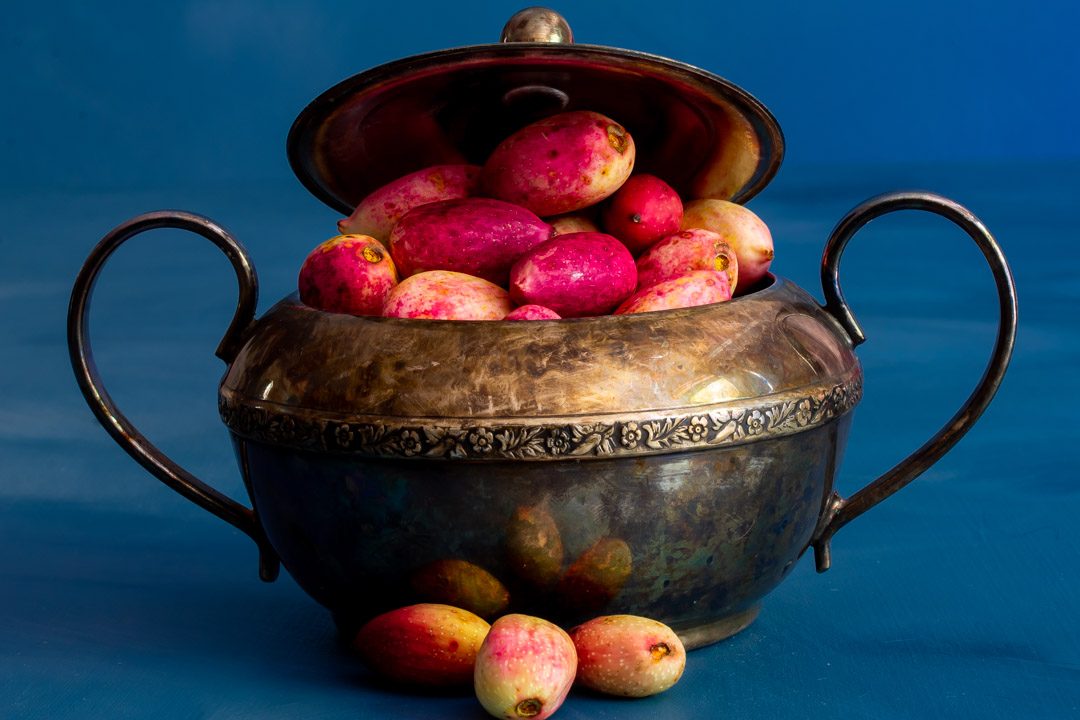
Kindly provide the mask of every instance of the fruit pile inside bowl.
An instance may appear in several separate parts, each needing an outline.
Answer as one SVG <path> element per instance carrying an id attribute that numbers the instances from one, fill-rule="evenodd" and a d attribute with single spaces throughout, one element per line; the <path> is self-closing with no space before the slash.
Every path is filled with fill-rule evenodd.
<path id="1" fill-rule="evenodd" d="M 630 132 L 614 120 L 597 112 L 581 110 L 560 113 L 525 126 L 499 143 L 483 165 L 456 164 L 432 166 L 401 177 L 368 194 L 338 226 L 342 234 L 319 245 L 306 258 L 299 275 L 300 299 L 319 310 L 357 315 L 450 320 L 535 320 L 629 314 L 722 302 L 757 285 L 765 277 L 774 254 L 769 228 L 748 208 L 726 200 L 703 198 L 685 203 L 673 187 L 655 174 L 634 173 L 636 147 Z"/>

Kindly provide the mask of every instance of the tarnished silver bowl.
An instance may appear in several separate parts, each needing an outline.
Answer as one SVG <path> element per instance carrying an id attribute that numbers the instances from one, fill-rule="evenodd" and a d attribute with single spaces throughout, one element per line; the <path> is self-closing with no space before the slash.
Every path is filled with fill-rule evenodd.
<path id="1" fill-rule="evenodd" d="M 92 251 L 74 285 L 69 316 L 69 345 L 76 378 L 97 418 L 122 447 L 161 481 L 250 535 L 259 547 L 261 576 L 273 580 L 280 561 L 308 593 L 330 610 L 345 633 L 377 612 L 424 599 L 455 602 L 489 616 L 518 609 L 569 624 L 603 613 L 624 612 L 655 617 L 673 626 L 691 647 L 725 638 L 754 620 L 762 599 L 812 546 L 819 571 L 829 567 L 829 542 L 839 528 L 919 475 L 967 432 L 991 400 L 1008 364 L 1016 329 L 1016 294 L 1007 264 L 993 237 L 970 212 L 950 200 L 926 193 L 891 193 L 866 202 L 842 220 L 825 246 L 822 269 L 825 306 L 784 278 L 770 276 L 751 292 L 726 303 L 656 313 L 537 322 L 456 322 L 357 317 L 316 311 L 290 295 L 256 320 L 257 278 L 245 251 L 227 232 L 206 218 L 179 212 L 150 213 L 118 226 Z M 746 200 L 767 184 L 779 167 L 784 141 L 774 117 L 753 97 L 724 79 L 678 62 L 628 50 L 573 44 L 559 16 L 534 10 L 508 22 L 504 43 L 448 50 L 400 60 L 360 74 L 326 91 L 300 114 L 289 136 L 288 153 L 297 175 L 314 194 L 345 214 L 373 188 L 419 167 L 450 161 L 480 162 L 498 139 L 529 121 L 565 109 L 593 109 L 618 119 L 636 139 L 640 170 L 660 174 L 686 196 Z M 834 480 L 863 383 L 854 347 L 864 339 L 841 293 L 837 271 L 845 244 L 868 220 L 901 208 L 927 210 L 947 217 L 971 235 L 992 268 L 999 295 L 1000 324 L 988 367 L 967 402 L 926 444 L 886 474 L 846 500 L 834 492 Z M 86 328 L 90 297 L 101 267 L 120 244 L 145 230 L 177 226 L 203 235 L 227 254 L 239 281 L 239 305 L 217 353 L 229 366 L 217 394 L 250 497 L 250 508 L 219 494 L 168 459 L 136 430 L 109 398 L 94 367 Z"/>

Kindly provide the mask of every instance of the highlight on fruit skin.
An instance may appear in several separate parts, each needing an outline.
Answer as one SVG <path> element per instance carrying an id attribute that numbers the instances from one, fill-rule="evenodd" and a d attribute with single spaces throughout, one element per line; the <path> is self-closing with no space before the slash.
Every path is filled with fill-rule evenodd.
<path id="1" fill-rule="evenodd" d="M 737 287 L 739 274 L 737 256 L 729 244 L 725 242 L 720 234 L 699 227 L 676 232 L 660 240 L 637 258 L 638 276 L 638 291 L 696 270 L 713 270 L 727 274 L 732 294 Z"/>
<path id="2" fill-rule="evenodd" d="M 623 614 L 597 617 L 570 630 L 578 656 L 577 684 L 608 694 L 626 697 L 645 697 L 661 693 L 673 686 L 681 677 L 685 668 L 686 652 L 682 642 L 673 630 L 661 622 L 643 617 Z"/>
<path id="3" fill-rule="evenodd" d="M 373 618 L 360 628 L 352 644 L 367 666 L 382 677 L 408 686 L 429 687 L 445 687 L 465 685 L 472 681 L 477 654 L 490 628 L 488 622 L 467 610 L 443 604 L 422 603 L 396 609 Z"/>
<path id="4" fill-rule="evenodd" d="M 502 320 L 514 307 L 506 290 L 484 279 L 459 272 L 433 270 L 416 274 L 405 279 L 387 294 L 381 314 L 386 317 L 445 320 Z"/>
<path id="5" fill-rule="evenodd" d="M 662 179 L 654 175 L 642 173 L 629 176 L 627 180 L 605 203 L 602 216 L 604 230 L 624 243 L 633 254 L 637 256 L 661 239 L 679 230 L 683 215 L 683 204 L 677 192 Z"/>
<path id="6" fill-rule="evenodd" d="M 522 254 L 553 236 L 554 228 L 524 207 L 492 198 L 466 198 L 429 203 L 415 208 L 404 215 L 392 228 L 388 247 L 403 279 L 423 271 L 446 270 L 470 274 L 505 287 L 511 266 Z"/>
<path id="7" fill-rule="evenodd" d="M 328 312 L 343 313 L 360 316 L 380 316 L 386 296 L 398 284 L 398 273 L 389 252 L 377 239 L 364 235 L 338 235 L 320 244 L 310 252 L 301 267 L 297 281 L 300 298 L 305 305 Z"/>
<path id="8" fill-rule="evenodd" d="M 774 247 L 771 232 L 762 219 L 745 206 L 725 200 L 709 199 L 696 199 L 686 204 L 682 224 L 683 229 L 702 228 L 718 233 L 733 249 L 738 259 L 739 277 L 738 294 L 743 294 L 752 289 L 757 282 L 765 277 L 774 258 Z"/>
<path id="9" fill-rule="evenodd" d="M 490 715 L 507 720 L 545 720 L 561 706 L 570 690 L 577 672 L 577 653 L 571 637 L 558 626 L 541 618 L 520 614 L 504 615 L 494 622 L 477 655 L 474 674 L 474 689 L 479 702 Z"/>
<path id="10" fill-rule="evenodd" d="M 637 292 L 629 298 L 616 309 L 614 314 L 619 315 L 668 310 L 724 302 L 732 297 L 727 274 L 713 270 L 697 270 L 653 285 Z"/>
<path id="11" fill-rule="evenodd" d="M 488 157 L 481 173 L 481 190 L 494 197 L 521 205 L 541 216 L 557 215 L 577 211 L 602 201 L 618 190 L 630 175 L 634 167 L 636 148 L 629 132 L 613 119 L 593 111 L 577 110 L 560 113 L 533 123 L 505 138 Z"/>
<path id="12" fill-rule="evenodd" d="M 633 293 L 637 285 L 637 270 L 633 257 L 625 246 L 615 238 L 604 233 L 580 232 L 554 237 L 536 246 L 518 258 L 510 270 L 510 295 L 516 304 L 538 304 L 553 310 L 563 318 L 593 316 L 607 314 Z"/>
<path id="13" fill-rule="evenodd" d="M 340 233 L 367 234 L 384 243 L 388 243 L 391 230 L 401 217 L 414 208 L 432 202 L 469 197 L 475 195 L 479 182 L 481 166 L 461 164 L 433 166 L 416 171 L 396 179 L 373 191 L 359 202 L 351 215 L 337 222 Z"/>

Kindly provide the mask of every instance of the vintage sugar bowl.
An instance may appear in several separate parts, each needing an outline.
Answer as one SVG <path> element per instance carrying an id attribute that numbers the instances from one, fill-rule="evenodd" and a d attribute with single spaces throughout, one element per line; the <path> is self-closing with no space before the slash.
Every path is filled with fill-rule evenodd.
<path id="1" fill-rule="evenodd" d="M 492 618 L 506 611 L 525 611 L 568 624 L 615 611 L 654 617 L 674 627 L 691 647 L 717 641 L 743 629 L 804 552 L 813 547 L 818 569 L 828 569 L 830 540 L 841 527 L 915 478 L 953 446 L 987 408 L 1007 368 L 1016 330 L 1015 290 L 1006 260 L 983 223 L 953 201 L 926 193 L 895 193 L 871 199 L 843 218 L 825 245 L 822 268 L 824 307 L 790 281 L 770 275 L 751 292 L 720 304 L 632 315 L 531 322 L 464 322 L 362 317 L 316 311 L 291 295 L 255 319 L 257 284 L 253 266 L 239 243 L 209 219 L 178 212 L 144 214 L 116 228 L 92 251 L 75 283 L 69 313 L 69 347 L 79 385 L 102 425 L 125 450 L 166 485 L 250 535 L 259 548 L 261 577 L 273 581 L 280 565 L 349 632 L 377 612 L 421 600 L 450 602 Z M 552 11 L 531 8 L 510 19 L 500 43 L 416 55 L 363 72 L 324 92 L 300 113 L 288 137 L 288 158 L 305 187 L 345 216 L 368 192 L 412 170 L 444 162 L 482 162 L 498 140 L 528 122 L 567 109 L 590 109 L 618 119 L 636 139 L 639 170 L 665 177 L 684 196 L 748 200 L 779 170 L 784 142 L 777 121 L 754 97 L 720 77 L 677 61 L 623 49 L 572 43 L 568 25 Z M 834 492 L 834 480 L 864 379 L 854 349 L 864 338 L 841 292 L 838 271 L 845 244 L 868 220 L 903 208 L 925 210 L 947 217 L 968 233 L 992 268 L 999 296 L 1000 322 L 988 367 L 964 406 L 922 448 L 848 499 Z M 135 429 L 109 398 L 93 363 L 87 328 L 90 298 L 98 273 L 115 248 L 140 232 L 163 227 L 183 228 L 205 236 L 226 254 L 239 279 L 239 305 L 216 354 L 229 366 L 218 389 L 219 404 L 250 498 L 250 507 L 217 492 L 172 462 Z"/>

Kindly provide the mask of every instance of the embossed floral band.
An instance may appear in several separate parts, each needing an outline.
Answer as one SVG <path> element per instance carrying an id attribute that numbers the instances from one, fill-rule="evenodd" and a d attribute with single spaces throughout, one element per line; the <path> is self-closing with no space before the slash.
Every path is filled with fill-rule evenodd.
<path id="1" fill-rule="evenodd" d="M 353 416 L 250 400 L 222 387 L 218 406 L 223 421 L 233 433 L 248 439 L 317 452 L 346 453 L 380 457 L 415 457 L 481 460 L 550 460 L 562 458 L 600 458 L 647 455 L 738 444 L 797 433 L 826 423 L 853 408 L 861 400 L 862 372 L 857 365 L 840 383 L 814 386 L 765 396 L 677 410 L 535 419 L 440 418 L 431 419 Z"/>

